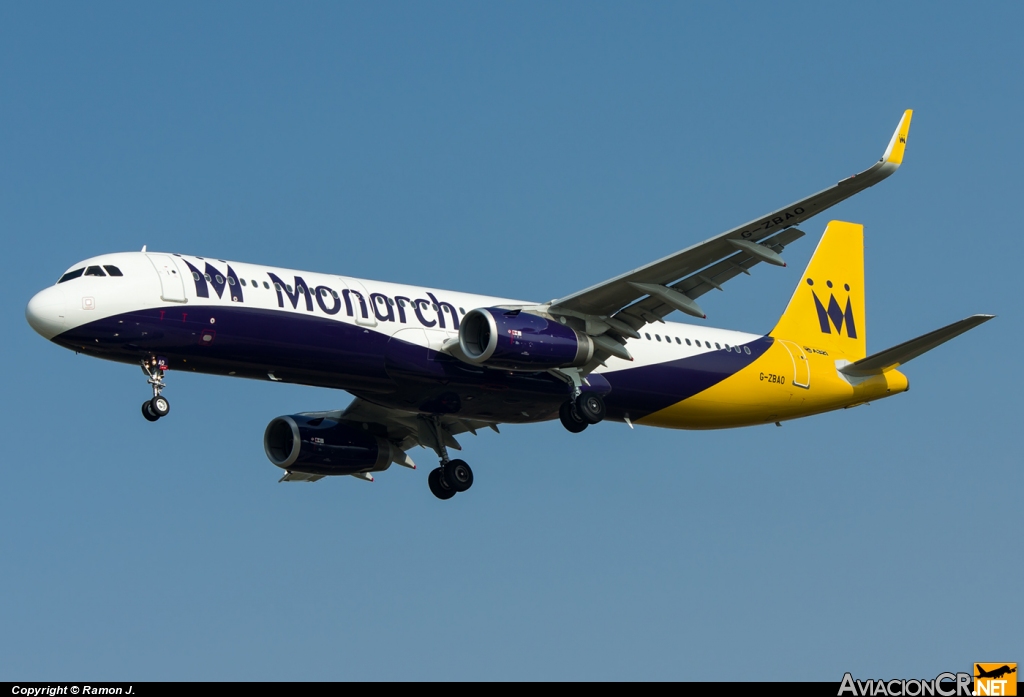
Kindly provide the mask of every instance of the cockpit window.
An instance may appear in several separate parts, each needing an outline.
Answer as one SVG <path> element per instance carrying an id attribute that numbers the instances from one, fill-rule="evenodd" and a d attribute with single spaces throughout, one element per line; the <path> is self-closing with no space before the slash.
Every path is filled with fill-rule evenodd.
<path id="1" fill-rule="evenodd" d="M 104 277 L 107 275 L 100 266 L 90 266 L 85 269 L 84 276 L 95 276 Z"/>
<path id="2" fill-rule="evenodd" d="M 120 277 L 124 275 L 119 268 L 115 266 L 111 265 L 104 265 L 103 269 L 104 268 L 110 276 L 115 277 Z"/>
<path id="3" fill-rule="evenodd" d="M 66 273 L 59 279 L 58 283 L 62 283 L 82 276 L 85 270 L 84 268 L 79 268 Z"/>

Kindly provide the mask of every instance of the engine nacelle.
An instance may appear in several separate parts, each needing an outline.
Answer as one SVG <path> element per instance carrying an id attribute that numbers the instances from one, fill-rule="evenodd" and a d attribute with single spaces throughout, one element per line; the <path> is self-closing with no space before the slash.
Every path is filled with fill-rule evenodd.
<path id="1" fill-rule="evenodd" d="M 401 451 L 385 439 L 372 435 L 358 428 L 319 416 L 298 414 L 276 418 L 267 425 L 264 437 L 265 452 L 272 463 L 285 470 L 320 475 L 345 475 L 354 473 L 386 470 Z"/>
<path id="2" fill-rule="evenodd" d="M 462 320 L 459 329 L 460 358 L 474 364 L 513 370 L 544 370 L 552 368 L 582 366 L 590 361 L 594 353 L 594 344 L 591 337 L 553 320 L 524 312 L 503 310 L 499 308 L 480 308 L 468 312 Z"/>

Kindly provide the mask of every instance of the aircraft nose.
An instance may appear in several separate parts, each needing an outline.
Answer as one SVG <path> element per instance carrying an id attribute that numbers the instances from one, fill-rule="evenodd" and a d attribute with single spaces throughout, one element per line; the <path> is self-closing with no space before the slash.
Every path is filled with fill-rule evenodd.
<path id="1" fill-rule="evenodd" d="M 66 302 L 63 290 L 53 286 L 38 292 L 29 302 L 26 308 L 26 319 L 35 331 L 47 339 L 51 339 L 64 331 L 65 324 Z"/>

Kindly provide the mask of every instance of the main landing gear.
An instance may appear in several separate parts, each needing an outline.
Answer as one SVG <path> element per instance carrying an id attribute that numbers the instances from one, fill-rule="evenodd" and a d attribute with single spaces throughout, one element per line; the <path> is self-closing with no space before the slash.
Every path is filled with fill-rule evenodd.
<path id="1" fill-rule="evenodd" d="M 445 500 L 452 498 L 455 494 L 466 491 L 472 486 L 473 480 L 472 470 L 466 462 L 460 459 L 442 461 L 440 466 L 431 471 L 428 476 L 428 485 L 431 491 L 438 499 Z"/>
<path id="2" fill-rule="evenodd" d="M 154 422 L 168 414 L 170 409 L 169 401 L 160 394 L 165 387 L 163 373 L 168 369 L 165 360 L 154 357 L 141 361 L 142 370 L 148 376 L 148 382 L 153 388 L 153 398 L 143 402 L 141 410 L 144 417 L 147 421 Z"/>
<path id="3" fill-rule="evenodd" d="M 437 445 L 436 450 L 441 460 L 439 466 L 431 471 L 428 476 L 428 485 L 431 491 L 438 499 L 447 500 L 453 497 L 457 493 L 465 492 L 472 486 L 474 479 L 473 471 L 467 463 L 461 459 L 449 460 L 447 450 L 442 437 L 440 420 L 436 417 L 430 420 L 434 428 Z"/>
<path id="4" fill-rule="evenodd" d="M 598 423 L 603 420 L 606 414 L 606 407 L 603 399 L 599 394 L 590 392 L 584 393 L 581 388 L 582 381 L 578 372 L 561 371 L 563 375 L 570 383 L 570 398 L 562 404 L 559 410 L 560 421 L 567 430 L 573 433 L 579 433 L 586 429 L 589 425 Z"/>

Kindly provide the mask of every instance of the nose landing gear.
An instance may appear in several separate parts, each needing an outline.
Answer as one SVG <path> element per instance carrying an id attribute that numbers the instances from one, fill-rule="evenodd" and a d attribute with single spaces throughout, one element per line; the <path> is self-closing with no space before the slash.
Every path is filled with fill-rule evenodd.
<path id="1" fill-rule="evenodd" d="M 149 422 L 154 422 L 168 414 L 170 410 L 169 401 L 160 394 L 165 387 L 163 374 L 167 367 L 165 359 L 153 357 L 141 361 L 142 370 L 148 376 L 148 382 L 153 388 L 153 397 L 142 404 L 142 414 Z"/>

